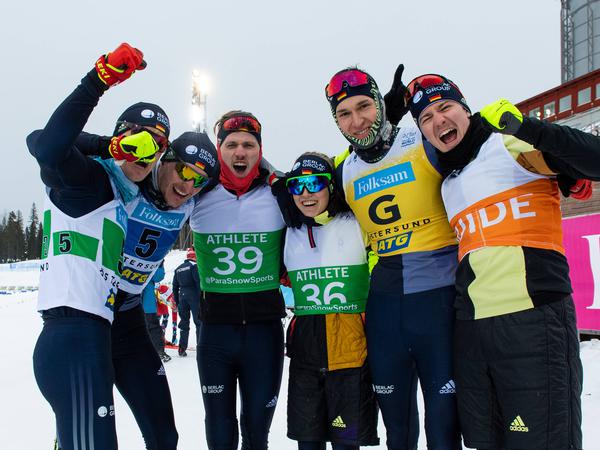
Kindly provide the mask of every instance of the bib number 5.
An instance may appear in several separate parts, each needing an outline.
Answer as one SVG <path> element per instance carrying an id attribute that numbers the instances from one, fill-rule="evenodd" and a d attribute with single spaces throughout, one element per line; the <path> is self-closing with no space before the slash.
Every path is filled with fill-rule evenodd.
<path id="1" fill-rule="evenodd" d="M 224 268 L 216 267 L 213 268 L 214 272 L 220 275 L 232 275 L 237 269 L 237 264 L 241 265 L 240 272 L 243 274 L 252 274 L 257 272 L 261 267 L 263 259 L 263 254 L 260 249 L 254 246 L 249 246 L 247 247 L 243 247 L 238 251 L 237 256 L 233 249 L 226 247 L 219 247 L 212 250 L 215 255 L 224 255 L 219 257 L 218 262 L 224 264 Z"/>
<path id="2" fill-rule="evenodd" d="M 314 303 L 317 305 L 322 305 L 322 304 L 328 305 L 334 300 L 338 300 L 341 304 L 345 304 L 347 301 L 346 297 L 341 293 L 333 293 L 331 292 L 333 288 L 343 288 L 345 283 L 339 282 L 333 282 L 326 285 L 323 294 L 323 304 L 321 301 L 319 298 L 320 291 L 318 286 L 315 284 L 306 284 L 301 288 L 302 292 L 312 291 L 307 297 L 306 300 Z"/>

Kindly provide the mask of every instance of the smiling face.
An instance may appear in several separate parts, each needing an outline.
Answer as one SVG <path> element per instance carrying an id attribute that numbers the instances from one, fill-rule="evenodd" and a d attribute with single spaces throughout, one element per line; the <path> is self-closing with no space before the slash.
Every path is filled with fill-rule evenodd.
<path id="1" fill-rule="evenodd" d="M 169 162 L 162 163 L 158 170 L 158 187 L 168 205 L 172 208 L 176 208 L 180 206 L 191 197 L 200 192 L 201 188 L 194 188 L 194 181 L 192 179 L 185 181 L 180 177 L 176 169 L 177 162 Z M 206 172 L 190 164 L 185 164 L 194 171 L 206 177 Z"/>
<path id="2" fill-rule="evenodd" d="M 455 148 L 462 140 L 467 132 L 470 124 L 470 115 L 458 102 L 451 100 L 444 100 L 432 104 L 425 109 L 423 111 L 419 117 L 418 123 L 422 133 L 429 142 L 441 152 L 448 152 Z"/>
<path id="3" fill-rule="evenodd" d="M 122 171 L 128 179 L 134 182 L 138 182 L 143 180 L 151 171 L 159 157 L 157 153 L 157 159 L 151 163 L 133 162 L 125 161 L 121 166 Z"/>
<path id="4" fill-rule="evenodd" d="M 377 107 L 374 99 L 365 95 L 356 95 L 343 100 L 336 108 L 336 117 L 337 123 L 340 129 L 345 135 L 350 136 L 357 140 L 361 140 L 367 138 L 377 118 Z"/>
<path id="5" fill-rule="evenodd" d="M 229 134 L 220 145 L 221 158 L 225 164 L 233 173 L 238 178 L 245 178 L 259 161 L 260 153 L 260 146 L 256 138 L 250 133 L 240 131 Z"/>
<path id="6" fill-rule="evenodd" d="M 294 202 L 300 211 L 304 216 L 313 218 L 324 212 L 327 208 L 330 198 L 329 189 L 325 188 L 320 191 L 315 193 L 311 193 L 305 188 L 301 194 L 302 195 L 292 195 Z"/>

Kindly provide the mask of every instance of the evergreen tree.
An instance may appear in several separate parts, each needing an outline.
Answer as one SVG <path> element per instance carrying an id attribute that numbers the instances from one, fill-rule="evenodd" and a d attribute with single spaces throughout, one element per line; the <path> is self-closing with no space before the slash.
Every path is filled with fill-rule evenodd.
<path id="1" fill-rule="evenodd" d="M 37 253 L 37 254 L 36 258 L 41 258 L 41 253 L 43 238 L 43 224 L 40 220 L 38 227 L 36 237 L 36 242 L 35 246 Z"/>
<path id="2" fill-rule="evenodd" d="M 188 219 L 184 225 L 181 230 L 177 239 L 173 247 L 173 249 L 179 250 L 188 248 L 193 246 L 193 234 L 190 227 Z"/>
<path id="3" fill-rule="evenodd" d="M 17 261 L 19 249 L 20 248 L 19 237 L 20 232 L 18 222 L 17 215 L 14 211 L 10 211 L 7 218 L 3 238 L 5 249 L 5 257 L 4 262 L 12 262 Z"/>
<path id="4" fill-rule="evenodd" d="M 31 208 L 30 215 L 29 224 L 25 230 L 26 256 L 27 259 L 35 259 L 39 258 L 40 254 L 40 248 L 37 244 L 39 240 L 38 237 L 39 220 L 37 210 L 35 203 L 33 203 Z"/>
<path id="5" fill-rule="evenodd" d="M 16 261 L 23 261 L 26 257 L 26 252 L 25 229 L 23 216 L 20 210 L 17 210 L 16 215 L 17 224 L 16 231 Z"/>
<path id="6" fill-rule="evenodd" d="M 0 224 L 0 263 L 5 263 L 7 259 L 7 247 L 6 232 L 5 232 L 7 224 L 7 220 L 6 215 L 4 215 Z"/>
<path id="7" fill-rule="evenodd" d="M 25 241 L 25 231 L 23 227 L 23 219 L 20 211 L 10 211 L 7 216 L 3 217 L 0 227 L 0 262 L 4 263 L 20 261 L 24 259 L 25 255 L 26 242 Z"/>

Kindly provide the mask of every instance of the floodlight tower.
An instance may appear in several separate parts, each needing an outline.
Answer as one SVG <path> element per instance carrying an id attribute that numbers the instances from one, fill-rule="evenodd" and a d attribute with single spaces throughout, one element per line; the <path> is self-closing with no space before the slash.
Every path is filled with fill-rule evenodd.
<path id="1" fill-rule="evenodd" d="M 192 111 L 191 109 L 193 130 L 197 132 L 207 132 L 207 103 L 208 81 L 206 77 L 202 75 L 199 70 L 195 69 L 192 72 L 192 94 L 191 99 Z M 191 229 L 188 221 L 183 228 L 179 238 L 179 244 L 178 248 L 184 249 L 192 246 L 193 242 Z"/>
<path id="2" fill-rule="evenodd" d="M 191 100 L 192 106 L 192 121 L 195 132 L 207 132 L 207 93 L 208 85 L 206 77 L 203 77 L 201 73 L 196 68 L 192 72 L 192 96 Z"/>

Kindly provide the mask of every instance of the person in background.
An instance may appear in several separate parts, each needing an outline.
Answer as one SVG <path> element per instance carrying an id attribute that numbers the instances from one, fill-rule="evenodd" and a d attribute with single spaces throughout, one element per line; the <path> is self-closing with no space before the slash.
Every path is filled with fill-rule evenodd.
<path id="1" fill-rule="evenodd" d="M 600 180 L 600 138 L 575 129 L 523 116 L 517 108 L 504 98 L 473 114 L 457 85 L 442 75 L 426 74 L 416 78 L 407 85 L 407 104 L 424 137 L 435 146 L 444 180 L 441 189 L 444 205 L 459 242 L 454 352 L 457 395 L 461 426 L 466 446 L 481 449 L 582 449 L 581 412 L 582 369 L 569 269 L 563 246 L 560 203 L 557 175 L 562 174 L 574 179 Z"/>
<path id="2" fill-rule="evenodd" d="M 174 324 L 174 329 L 177 325 L 177 316 L 178 318 L 177 306 L 174 299 L 172 288 L 166 284 L 159 284 L 155 290 L 157 306 L 157 314 L 162 331 L 163 338 L 165 345 L 169 344 L 173 346 L 172 342 L 166 340 L 167 329 L 169 318 L 169 309 L 171 310 L 172 320 Z"/>
<path id="3" fill-rule="evenodd" d="M 157 291 L 159 286 L 165 275 L 164 265 L 162 263 L 152 276 L 150 282 L 145 287 L 142 293 L 142 304 L 145 315 L 147 329 L 153 346 L 160 359 L 164 362 L 170 361 L 170 356 L 165 352 L 164 343 L 164 337 L 163 330 L 160 324 L 157 308 L 158 298 Z"/>
<path id="4" fill-rule="evenodd" d="M 177 335 L 178 321 L 179 318 L 178 313 L 178 308 L 176 303 L 172 295 L 169 302 L 167 305 L 171 312 L 170 316 L 171 322 L 172 331 L 171 340 L 165 342 L 168 344 L 174 346 L 178 346 L 178 339 Z M 162 317 L 161 326 L 163 329 L 166 337 L 169 320 L 169 316 L 168 311 L 166 315 Z"/>
<path id="5" fill-rule="evenodd" d="M 172 283 L 174 300 L 179 312 L 180 318 L 179 327 L 181 331 L 178 352 L 179 356 L 186 357 L 187 353 L 190 325 L 190 316 L 192 317 L 196 330 L 196 347 L 197 345 L 198 331 L 200 327 L 199 310 L 199 305 L 201 293 L 199 275 L 196 260 L 196 254 L 193 248 L 186 249 L 186 260 L 180 265 L 175 270 Z"/>
<path id="6" fill-rule="evenodd" d="M 339 194 L 333 174 L 333 161 L 324 154 L 308 152 L 300 156 L 283 180 L 295 206 L 299 210 L 303 224 L 300 228 L 288 228 L 285 236 L 284 261 L 294 295 L 294 315 L 287 329 L 287 355 L 290 359 L 288 402 L 288 437 L 298 441 L 298 450 L 325 450 L 327 442 L 331 442 L 333 450 L 355 450 L 364 445 L 378 445 L 377 424 L 378 410 L 367 363 L 367 346 L 364 327 L 364 313 L 369 287 L 369 274 L 365 236 L 356 220 Z"/>

